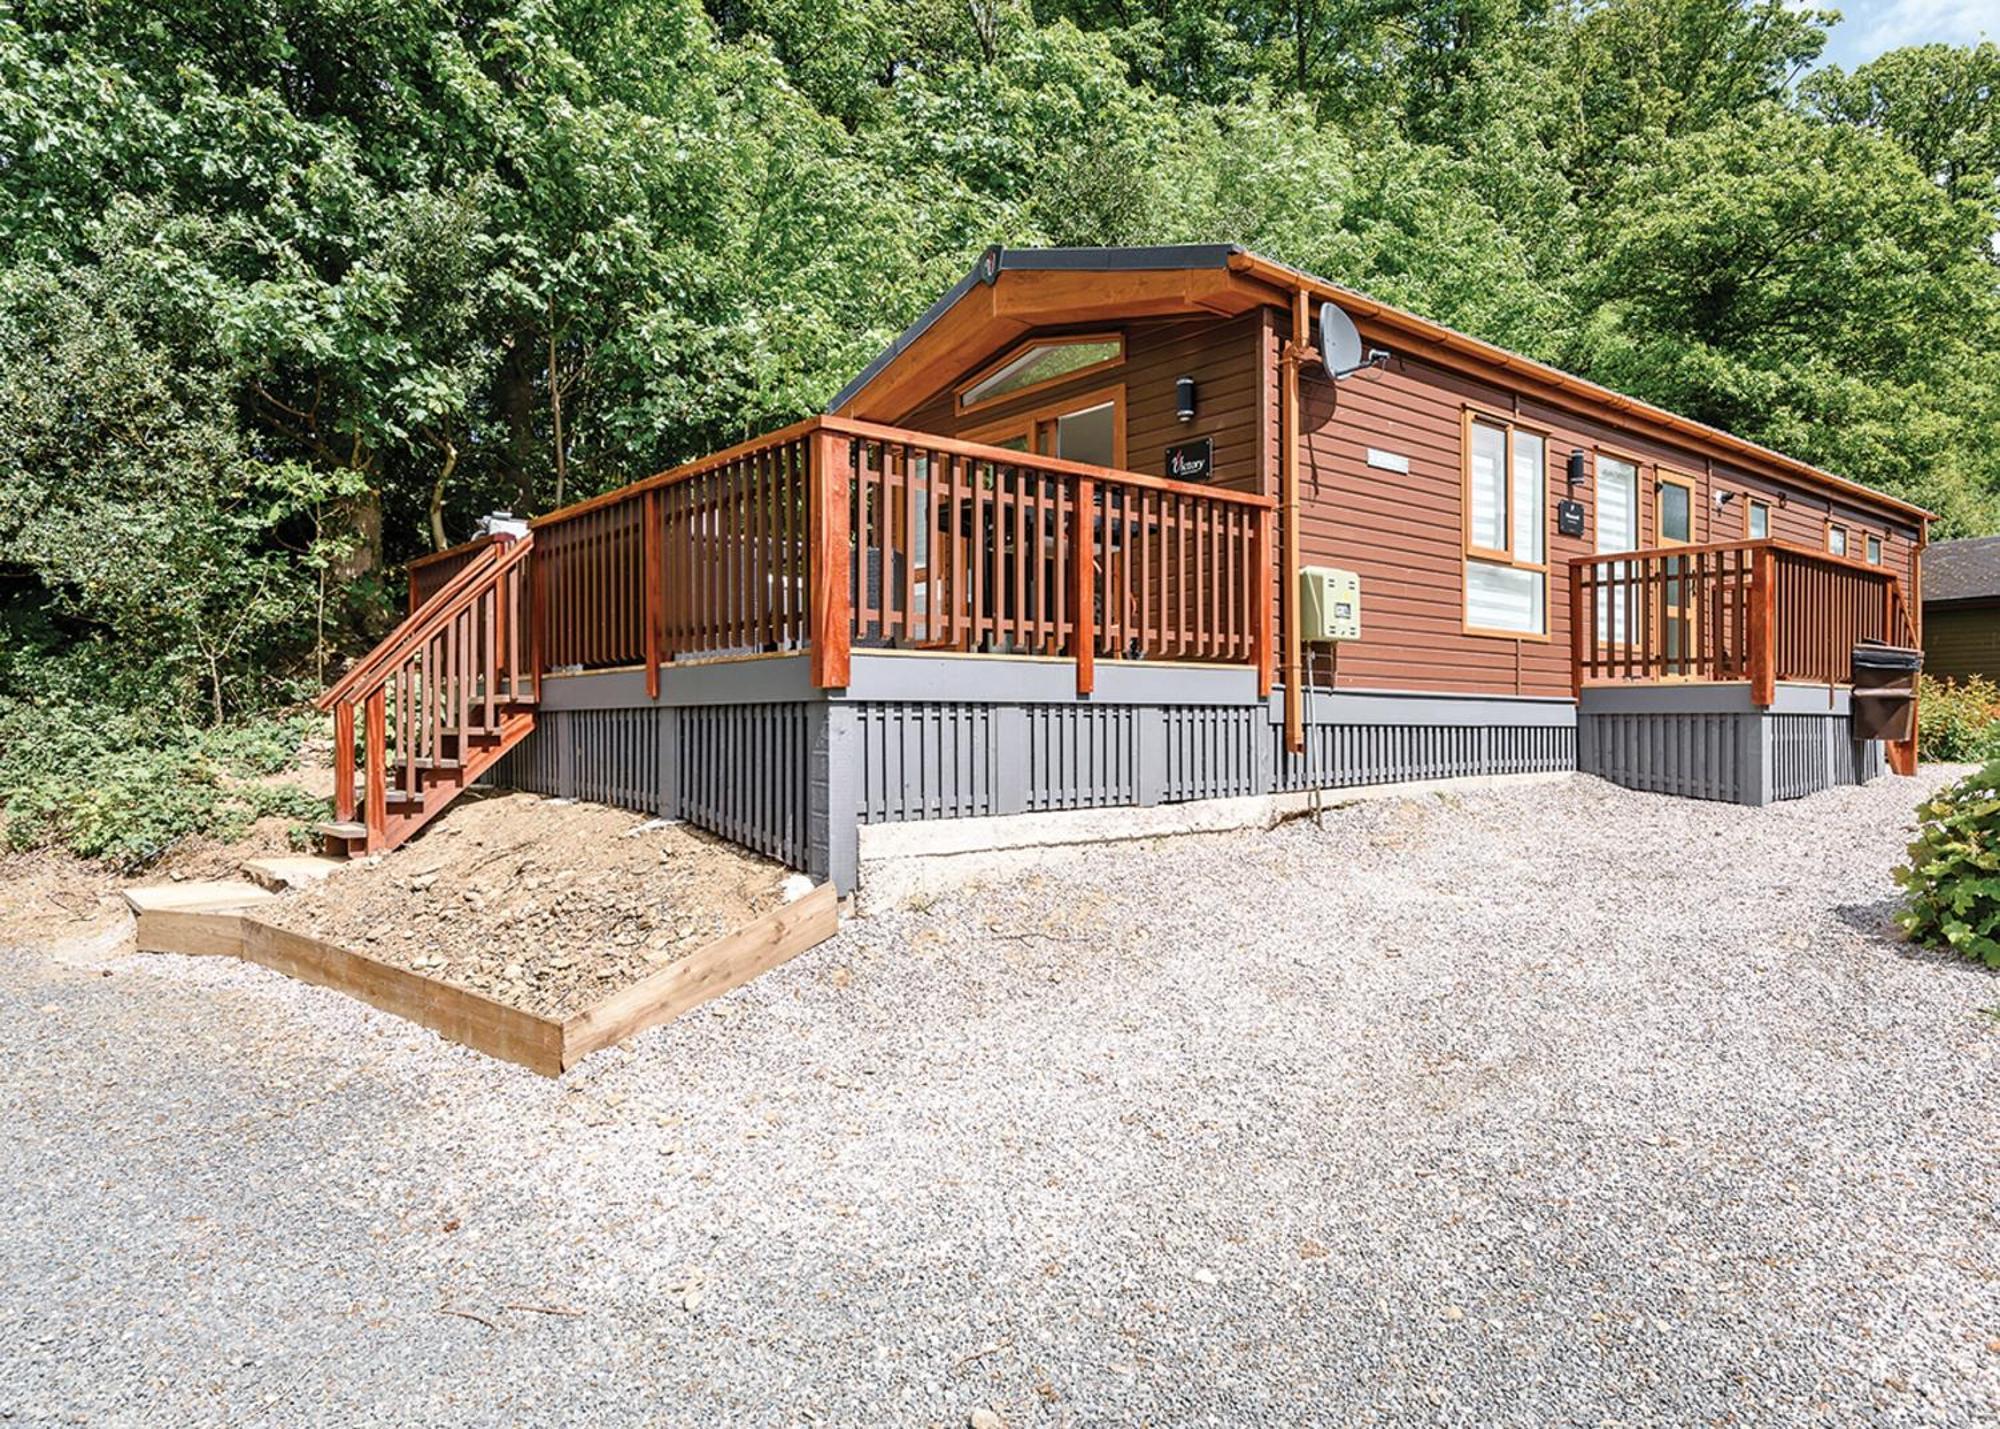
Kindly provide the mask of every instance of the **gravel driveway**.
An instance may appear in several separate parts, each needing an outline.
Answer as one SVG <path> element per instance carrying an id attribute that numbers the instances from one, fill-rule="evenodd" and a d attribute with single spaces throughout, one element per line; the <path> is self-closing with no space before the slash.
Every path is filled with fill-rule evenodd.
<path id="1" fill-rule="evenodd" d="M 1992 1423 L 2000 1412 L 2000 980 L 1891 942 L 1889 871 L 1928 773 L 1761 811 L 1645 796 L 1592 781 L 1345 808 L 1314 824 L 1084 854 L 1068 871 L 850 923 L 836 940 L 698 1014 L 548 1083 L 333 995 L 238 963 L 162 957 L 71 962 L 0 952 L 0 1416 L 16 1422 L 902 1424 L 1168 1424 Z"/>

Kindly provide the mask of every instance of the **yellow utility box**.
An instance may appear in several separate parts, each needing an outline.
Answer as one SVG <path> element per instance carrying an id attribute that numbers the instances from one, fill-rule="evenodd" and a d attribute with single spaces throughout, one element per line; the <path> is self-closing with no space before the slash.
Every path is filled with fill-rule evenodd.
<path id="1" fill-rule="evenodd" d="M 1359 578 L 1354 572 L 1324 567 L 1305 567 L 1300 570 L 1301 639 L 1308 642 L 1328 642 L 1358 640 L 1361 635 L 1361 611 Z"/>

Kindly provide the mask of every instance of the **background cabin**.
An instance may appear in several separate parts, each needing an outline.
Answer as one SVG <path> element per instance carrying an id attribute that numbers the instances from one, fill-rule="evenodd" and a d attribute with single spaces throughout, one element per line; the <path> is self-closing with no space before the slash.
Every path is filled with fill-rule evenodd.
<path id="1" fill-rule="evenodd" d="M 1977 676 L 2000 683 L 2000 537 L 1981 537 L 1936 543 L 1923 553 L 1923 646 L 1926 672 L 1959 680 Z"/>
<path id="2" fill-rule="evenodd" d="M 354 849 L 407 838 L 473 776 L 682 816 L 851 888 L 870 846 L 908 846 L 919 824 L 942 846 L 990 836 L 1005 815 L 1278 798 L 1327 787 L 1583 769 L 1643 788 L 1758 804 L 1870 777 L 1885 753 L 1850 725 L 1850 657 L 1857 642 L 1915 643 L 1922 509 L 1245 252 L 1213 247 L 993 251 L 836 396 L 826 415 L 535 520 L 527 538 L 495 537 L 427 560 L 411 620 L 328 693 L 326 706 L 363 733 L 363 773 L 328 833 Z"/>

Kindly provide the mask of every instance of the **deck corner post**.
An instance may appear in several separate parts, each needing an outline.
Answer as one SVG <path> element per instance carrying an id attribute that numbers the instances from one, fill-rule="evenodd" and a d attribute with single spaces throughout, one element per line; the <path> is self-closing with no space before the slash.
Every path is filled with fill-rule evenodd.
<path id="1" fill-rule="evenodd" d="M 1585 682 L 1587 642 L 1594 636 L 1594 611 L 1587 611 L 1584 588 L 1584 569 L 1581 561 L 1572 561 L 1569 566 L 1569 618 L 1571 630 L 1572 697 L 1580 701 Z"/>
<path id="2" fill-rule="evenodd" d="M 378 685 L 367 696 L 364 713 L 366 751 L 365 759 L 366 794 L 364 811 L 367 849 L 372 852 L 381 847 L 387 838 L 386 688 Z"/>
<path id="3" fill-rule="evenodd" d="M 851 438 L 821 429 L 810 436 L 811 537 L 809 555 L 811 678 L 816 689 L 845 688 L 849 682 L 851 659 L 851 482 L 854 446 Z"/>
<path id="4" fill-rule="evenodd" d="M 1257 693 L 1260 700 L 1269 697 L 1274 683 L 1274 605 L 1277 575 L 1273 567 L 1273 511 L 1267 507 L 1257 512 L 1254 534 L 1254 552 L 1252 567 L 1259 585 L 1254 598 L 1254 659 L 1257 671 Z"/>
<path id="5" fill-rule="evenodd" d="M 537 703 L 541 699 L 544 667 L 548 641 L 548 598 L 543 551 L 539 543 L 528 554 L 528 638 L 532 693 Z"/>
<path id="6" fill-rule="evenodd" d="M 662 657 L 662 601 L 664 578 L 658 488 L 648 488 L 642 496 L 642 528 L 643 615 L 645 630 L 646 690 L 648 700 L 658 700 Z"/>
<path id="7" fill-rule="evenodd" d="M 1749 646 L 1752 703 L 1760 709 L 1768 709 L 1775 700 L 1776 666 L 1776 621 L 1775 617 L 1776 575 L 1774 550 L 1768 545 L 1756 549 L 1753 556 L 1751 588 Z"/>
<path id="8" fill-rule="evenodd" d="M 832 882 L 841 897 L 854 893 L 859 883 L 859 831 L 862 797 L 857 773 L 860 735 L 856 708 L 842 701 L 818 700 L 807 709 L 808 800 L 806 814 L 806 870 L 811 877 Z"/>
<path id="9" fill-rule="evenodd" d="M 1095 599 L 1096 544 L 1095 481 L 1082 476 L 1076 482 L 1069 547 L 1070 553 L 1070 605 L 1073 613 L 1072 656 L 1075 665 L 1076 691 L 1079 697 L 1090 695 L 1094 688 L 1094 660 L 1097 641 Z"/>
<path id="10" fill-rule="evenodd" d="M 352 822 L 356 805 L 354 778 L 354 737 L 355 731 L 354 706 L 343 697 L 335 703 L 333 711 L 334 731 L 333 765 L 334 787 L 333 805 L 335 821 Z"/>

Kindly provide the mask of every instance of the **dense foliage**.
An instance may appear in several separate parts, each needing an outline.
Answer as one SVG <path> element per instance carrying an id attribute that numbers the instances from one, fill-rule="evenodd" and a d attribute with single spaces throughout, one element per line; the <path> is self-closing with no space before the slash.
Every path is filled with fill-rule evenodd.
<path id="1" fill-rule="evenodd" d="M 1947 948 L 1990 967 L 2000 967 L 2000 761 L 1994 761 L 1920 805 L 1918 837 L 1909 847 L 1909 862 L 1895 874 L 1907 893 L 1907 904 L 1898 921 L 1914 941 Z"/>
<path id="2" fill-rule="evenodd" d="M 812 411 L 989 244 L 1233 240 L 1931 505 L 1951 535 L 2000 525 L 2000 268 L 1995 256 L 2000 49 L 1922 46 L 1847 72 L 1811 67 L 1832 17 L 1774 0 L 649 0 L 0 0 L 0 530 L 0 634 L 49 659 L 96 651 L 91 699 L 173 729 L 281 706 L 392 608 L 390 569 L 498 506 L 535 513 Z"/>
<path id="3" fill-rule="evenodd" d="M 1921 718 L 1919 728 L 1919 754 L 1925 762 L 1980 762 L 2000 756 L 2000 686 L 1977 675 L 1963 679 L 1919 677 Z"/>

